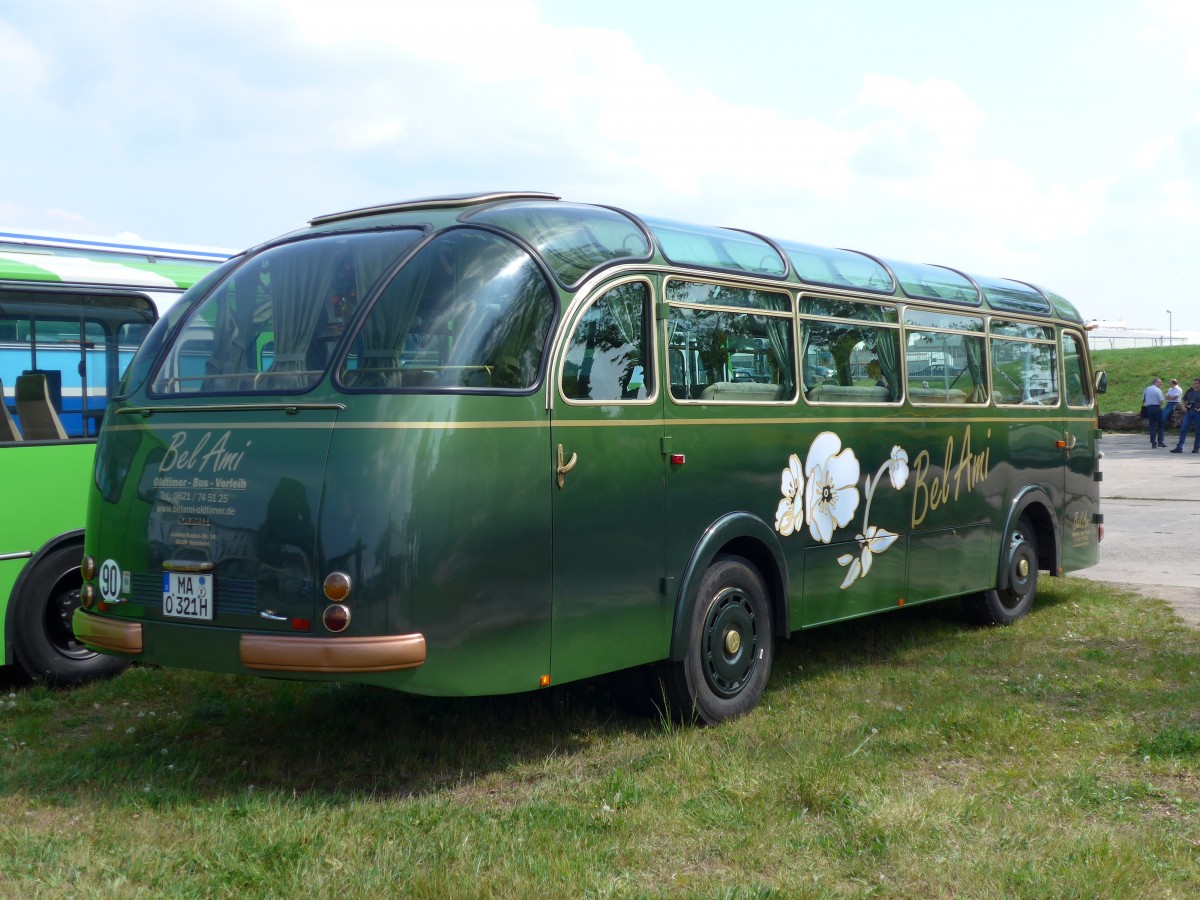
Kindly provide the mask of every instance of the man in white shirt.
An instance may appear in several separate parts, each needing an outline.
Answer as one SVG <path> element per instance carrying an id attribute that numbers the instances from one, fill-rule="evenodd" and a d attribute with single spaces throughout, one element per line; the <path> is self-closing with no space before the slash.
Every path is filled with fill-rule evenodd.
<path id="1" fill-rule="evenodd" d="M 1163 425 L 1163 415 L 1164 395 L 1161 388 L 1162 379 L 1156 376 L 1145 389 L 1143 395 L 1143 403 L 1149 428 L 1150 439 L 1152 448 L 1165 448 L 1165 437 Z"/>
<path id="2" fill-rule="evenodd" d="M 1164 430 L 1170 419 L 1172 414 L 1181 401 L 1183 396 L 1183 390 L 1177 379 L 1171 378 L 1169 384 L 1170 385 L 1165 394 L 1165 405 L 1163 413 L 1163 418 Z"/>

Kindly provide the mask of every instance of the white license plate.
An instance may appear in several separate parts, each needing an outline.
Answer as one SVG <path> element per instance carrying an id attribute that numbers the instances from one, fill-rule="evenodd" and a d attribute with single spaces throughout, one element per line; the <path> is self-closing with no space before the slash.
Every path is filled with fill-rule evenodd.
<path id="1" fill-rule="evenodd" d="M 213 597 L 216 578 L 207 574 L 170 572 L 163 572 L 163 616 L 195 620 L 211 621 L 213 617 Z"/>

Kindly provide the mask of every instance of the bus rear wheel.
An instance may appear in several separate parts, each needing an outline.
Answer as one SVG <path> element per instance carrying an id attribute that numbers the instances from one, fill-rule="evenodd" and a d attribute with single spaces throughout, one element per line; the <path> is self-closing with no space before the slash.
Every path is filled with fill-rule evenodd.
<path id="1" fill-rule="evenodd" d="M 1007 587 L 980 592 L 963 597 L 963 607 L 969 619 L 976 625 L 1008 625 L 1025 616 L 1031 609 L 1036 592 L 1038 577 L 1038 557 L 1036 540 L 1032 525 L 1028 518 L 1021 517 L 1014 529 L 1010 532 L 1006 546 L 1007 555 L 1005 564 L 1007 577 Z"/>
<path id="2" fill-rule="evenodd" d="M 73 613 L 79 607 L 82 578 L 80 571 L 81 549 L 77 546 L 65 546 L 52 551 L 36 563 L 14 598 L 13 637 L 17 662 L 30 678 L 59 686 L 73 685 L 118 674 L 128 666 L 127 661 L 98 654 L 88 649 L 75 638 L 72 626 Z"/>
<path id="3" fill-rule="evenodd" d="M 703 575 L 690 623 L 687 650 L 682 661 L 666 663 L 663 681 L 667 701 L 678 718 L 713 724 L 748 713 L 758 703 L 769 677 L 774 654 L 774 636 L 769 598 L 763 578 L 755 567 L 742 557 L 718 556 Z"/>

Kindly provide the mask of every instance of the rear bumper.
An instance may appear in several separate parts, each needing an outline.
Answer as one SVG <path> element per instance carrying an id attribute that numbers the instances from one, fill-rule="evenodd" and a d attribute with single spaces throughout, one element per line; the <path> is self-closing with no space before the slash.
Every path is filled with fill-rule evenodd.
<path id="1" fill-rule="evenodd" d="M 237 650 L 240 663 L 248 670 L 303 674 L 361 674 L 390 672 L 418 668 L 426 662 L 426 647 L 423 634 L 408 634 L 359 637 L 334 637 L 324 638 L 290 635 L 240 634 Z M 86 645 L 98 650 L 130 655 L 142 655 L 144 648 L 143 623 L 92 615 L 79 608 L 73 616 L 72 624 L 77 638 Z M 213 639 L 220 629 L 204 629 Z M 185 639 L 177 634 L 174 641 Z"/>
<path id="2" fill-rule="evenodd" d="M 426 650 L 423 634 L 413 634 L 361 637 L 323 638 L 277 635 L 243 634 L 239 643 L 239 657 L 244 667 L 255 670 L 304 673 L 366 673 L 395 671 L 420 667 L 426 660 Z"/>
<path id="3" fill-rule="evenodd" d="M 91 648 L 126 654 L 140 654 L 143 649 L 143 636 L 141 623 L 99 617 L 87 613 L 81 608 L 75 611 L 72 620 L 72 625 L 76 638 Z"/>

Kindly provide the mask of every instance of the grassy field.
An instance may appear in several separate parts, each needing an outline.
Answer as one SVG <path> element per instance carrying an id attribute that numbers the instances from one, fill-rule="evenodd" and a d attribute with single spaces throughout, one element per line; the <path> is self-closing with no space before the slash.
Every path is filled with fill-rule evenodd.
<path id="1" fill-rule="evenodd" d="M 1135 412 L 1140 408 L 1142 392 L 1155 375 L 1162 377 L 1166 386 L 1172 377 L 1178 379 L 1185 392 L 1190 386 L 1191 379 L 1200 374 L 1200 345 L 1106 350 L 1093 353 L 1093 363 L 1096 368 L 1106 370 L 1108 377 L 1108 392 L 1098 397 L 1100 413 L 1123 412 Z"/>
<path id="2" fill-rule="evenodd" d="M 1044 579 L 1033 614 L 1012 628 L 969 630 L 951 601 L 806 633 L 782 645 L 768 693 L 753 715 L 717 728 L 688 728 L 629 717 L 601 684 L 587 683 L 526 696 L 452 701 L 413 698 L 376 689 L 243 679 L 137 668 L 111 682 L 68 692 L 10 686 L 0 693 L 0 896 L 571 896 L 687 895 L 719 897 L 867 895 L 901 897 L 1195 896 L 1200 890 L 1200 634 L 1182 626 L 1165 605 L 1077 579 Z"/>

